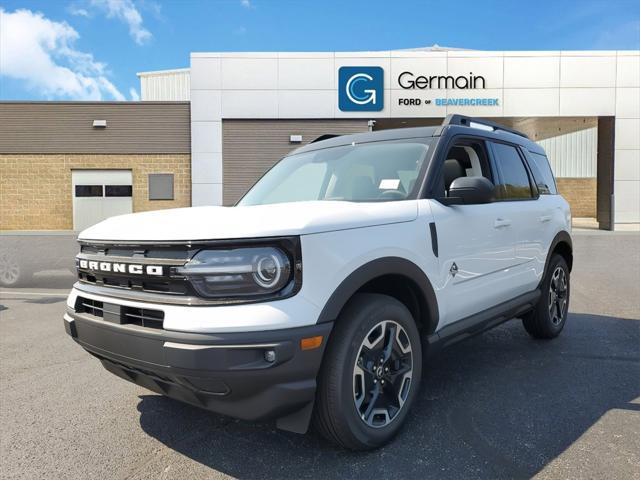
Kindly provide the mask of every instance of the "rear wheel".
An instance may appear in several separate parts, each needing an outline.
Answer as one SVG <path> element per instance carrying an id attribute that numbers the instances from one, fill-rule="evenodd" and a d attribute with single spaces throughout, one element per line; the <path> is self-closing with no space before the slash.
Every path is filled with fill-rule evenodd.
<path id="1" fill-rule="evenodd" d="M 328 345 L 319 381 L 314 422 L 321 434 L 331 441 L 343 447 L 355 450 L 364 450 L 378 447 L 389 441 L 399 430 L 416 396 L 420 382 L 422 359 L 420 337 L 413 317 L 404 305 L 392 297 L 376 294 L 358 294 L 349 303 L 341 314 Z"/>
<path id="2" fill-rule="evenodd" d="M 568 313 L 570 289 L 570 273 L 566 262 L 561 255 L 555 254 L 551 259 L 546 275 L 542 283 L 542 293 L 536 307 L 523 318 L 523 324 L 526 330 L 533 338 L 548 339 L 558 336 L 564 327 Z"/>

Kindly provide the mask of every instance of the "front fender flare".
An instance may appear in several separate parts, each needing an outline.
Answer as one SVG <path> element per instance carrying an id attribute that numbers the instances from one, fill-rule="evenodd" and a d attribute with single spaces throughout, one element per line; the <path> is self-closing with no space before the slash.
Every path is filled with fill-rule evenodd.
<path id="1" fill-rule="evenodd" d="M 335 321 L 350 298 L 363 286 L 370 281 L 385 275 L 397 275 L 405 277 L 411 281 L 417 288 L 423 310 L 429 316 L 424 324 L 430 334 L 436 330 L 439 319 L 439 310 L 434 290 L 427 276 L 421 268 L 409 260 L 399 257 L 382 257 L 360 266 L 344 279 L 332 294 L 320 313 L 317 323 L 322 323 Z"/>

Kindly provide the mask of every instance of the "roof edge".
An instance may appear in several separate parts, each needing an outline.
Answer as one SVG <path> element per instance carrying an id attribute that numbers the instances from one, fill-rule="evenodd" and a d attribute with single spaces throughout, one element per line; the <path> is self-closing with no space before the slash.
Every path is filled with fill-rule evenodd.
<path id="1" fill-rule="evenodd" d="M 7 104 L 31 104 L 58 105 L 62 104 L 83 105 L 148 105 L 152 104 L 163 105 L 178 105 L 180 104 L 189 105 L 190 101 L 183 100 L 181 101 L 162 100 L 142 101 L 104 101 L 90 100 L 88 101 L 80 100 L 5 100 L 0 100 L 0 105 Z"/>
<path id="2" fill-rule="evenodd" d="M 163 75 L 176 73 L 186 73 L 191 71 L 189 67 L 184 68 L 172 69 L 160 70 L 137 72 L 135 75 L 139 77 L 148 76 Z"/>

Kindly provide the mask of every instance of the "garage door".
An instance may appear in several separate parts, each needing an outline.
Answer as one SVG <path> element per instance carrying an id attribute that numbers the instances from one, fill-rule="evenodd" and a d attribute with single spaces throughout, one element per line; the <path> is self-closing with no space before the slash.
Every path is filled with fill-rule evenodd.
<path id="1" fill-rule="evenodd" d="M 74 230 L 80 231 L 112 216 L 130 213 L 132 212 L 132 174 L 130 170 L 72 170 L 72 177 Z"/>

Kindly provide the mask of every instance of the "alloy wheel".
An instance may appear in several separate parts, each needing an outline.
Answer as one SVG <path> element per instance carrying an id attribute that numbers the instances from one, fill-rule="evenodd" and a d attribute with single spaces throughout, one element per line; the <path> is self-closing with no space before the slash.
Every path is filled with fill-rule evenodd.
<path id="1" fill-rule="evenodd" d="M 566 313 L 568 286 L 565 270 L 559 265 L 554 271 L 551 279 L 549 291 L 549 301 L 548 306 L 550 319 L 554 326 L 558 326 L 563 320 Z"/>
<path id="2" fill-rule="evenodd" d="M 353 371 L 353 397 L 358 416 L 370 427 L 379 428 L 384 427 L 394 421 L 408 397 L 411 387 L 413 367 L 413 355 L 411 342 L 404 328 L 396 322 L 391 320 L 385 320 L 374 326 L 364 338 L 357 354 Z"/>

